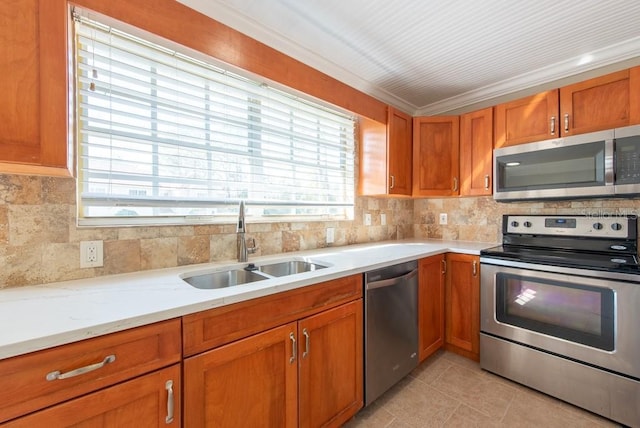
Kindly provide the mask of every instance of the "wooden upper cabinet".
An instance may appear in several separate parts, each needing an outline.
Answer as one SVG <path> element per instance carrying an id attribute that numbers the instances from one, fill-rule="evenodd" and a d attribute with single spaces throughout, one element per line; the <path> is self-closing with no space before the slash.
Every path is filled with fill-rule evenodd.
<path id="1" fill-rule="evenodd" d="M 497 148 L 560 137 L 560 122 L 558 116 L 559 105 L 558 96 L 558 90 L 552 90 L 495 106 L 495 147 Z"/>
<path id="2" fill-rule="evenodd" d="M 68 90 L 66 71 L 67 63 L 66 40 L 67 10 L 58 1 L 44 0 L 9 0 L 0 3 L 0 14 L 4 19 L 0 31 L 0 67 L 3 71 L 0 88 L 4 100 L 0 105 L 0 121 L 2 128 L 0 135 L 0 173 L 20 173 L 70 176 L 69 154 L 67 94 Z"/>
<path id="3" fill-rule="evenodd" d="M 358 195 L 384 195 L 411 196 L 412 186 L 411 156 L 412 152 L 412 117 L 389 106 L 386 124 L 365 118 L 360 119 L 360 151 L 359 164 L 360 170 L 358 188 Z"/>
<path id="4" fill-rule="evenodd" d="M 489 107 L 478 111 L 462 115 L 460 121 L 460 196 L 492 195 L 492 169 L 493 137 L 493 108 Z"/>
<path id="5" fill-rule="evenodd" d="M 389 107 L 388 114 L 387 134 L 388 148 L 388 163 L 389 183 L 388 190 L 389 194 L 396 195 L 411 196 L 412 190 L 412 117 L 396 109 Z"/>
<path id="6" fill-rule="evenodd" d="M 457 195 L 459 191 L 459 116 L 441 116 L 437 117 L 417 117 L 413 119 L 414 134 L 413 139 L 413 196 L 448 196 Z"/>
<path id="7" fill-rule="evenodd" d="M 565 136 L 573 135 L 626 126 L 640 122 L 640 114 L 638 107 L 640 92 L 640 67 L 625 70 L 566 86 L 560 89 L 561 134 Z"/>

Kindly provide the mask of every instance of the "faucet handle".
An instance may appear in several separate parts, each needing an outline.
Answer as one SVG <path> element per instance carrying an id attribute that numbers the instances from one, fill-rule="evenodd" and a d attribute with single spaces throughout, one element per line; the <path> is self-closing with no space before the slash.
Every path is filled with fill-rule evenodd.
<path id="1" fill-rule="evenodd" d="M 247 245 L 247 251 L 249 254 L 253 254 L 260 248 L 256 246 L 256 243 L 255 238 L 248 238 L 246 239 Z"/>

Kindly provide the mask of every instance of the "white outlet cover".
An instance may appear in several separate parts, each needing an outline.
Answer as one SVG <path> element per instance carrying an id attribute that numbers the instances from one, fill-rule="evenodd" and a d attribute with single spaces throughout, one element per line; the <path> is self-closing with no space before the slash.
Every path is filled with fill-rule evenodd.
<path id="1" fill-rule="evenodd" d="M 364 220 L 365 226 L 370 226 L 372 221 L 370 213 L 366 213 L 364 217 Z"/>
<path id="2" fill-rule="evenodd" d="M 326 231 L 326 243 L 329 244 L 333 243 L 335 238 L 335 229 L 333 228 L 327 228 Z"/>
<path id="3" fill-rule="evenodd" d="M 98 240 L 96 241 L 80 241 L 80 268 L 103 267 L 103 240 Z"/>
<path id="4" fill-rule="evenodd" d="M 386 214 L 381 214 L 380 217 L 380 222 L 382 226 L 385 226 L 387 223 Z"/>
<path id="5" fill-rule="evenodd" d="M 448 222 L 448 217 L 446 213 L 440 213 L 439 218 L 439 224 L 442 225 L 446 225 Z"/>

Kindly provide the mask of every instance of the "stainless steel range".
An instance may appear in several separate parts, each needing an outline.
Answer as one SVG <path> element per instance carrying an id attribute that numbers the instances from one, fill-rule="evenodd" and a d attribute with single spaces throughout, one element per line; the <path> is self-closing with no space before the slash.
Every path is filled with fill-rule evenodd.
<path id="1" fill-rule="evenodd" d="M 481 251 L 481 317 L 480 362 L 482 368 L 627 425 L 640 427 L 640 270 L 637 257 L 637 218 L 633 216 L 608 216 L 504 215 L 503 220 L 503 245 Z"/>

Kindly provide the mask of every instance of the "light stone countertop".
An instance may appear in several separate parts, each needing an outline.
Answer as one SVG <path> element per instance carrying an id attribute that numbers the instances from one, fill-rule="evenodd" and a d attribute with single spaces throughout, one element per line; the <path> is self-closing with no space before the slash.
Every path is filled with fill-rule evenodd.
<path id="1" fill-rule="evenodd" d="M 172 268 L 6 289 L 0 291 L 0 359 L 6 358 L 181 316 L 229 304 L 272 294 L 416 259 L 451 251 L 477 255 L 481 249 L 497 245 L 490 243 L 409 239 L 336 247 L 250 258 L 250 262 L 260 265 L 295 258 L 318 262 L 329 267 L 315 271 L 259 281 L 243 285 L 211 290 L 196 289 L 184 282 L 180 277 L 230 268 L 243 268 L 246 264 L 233 261 L 209 263 Z"/>

